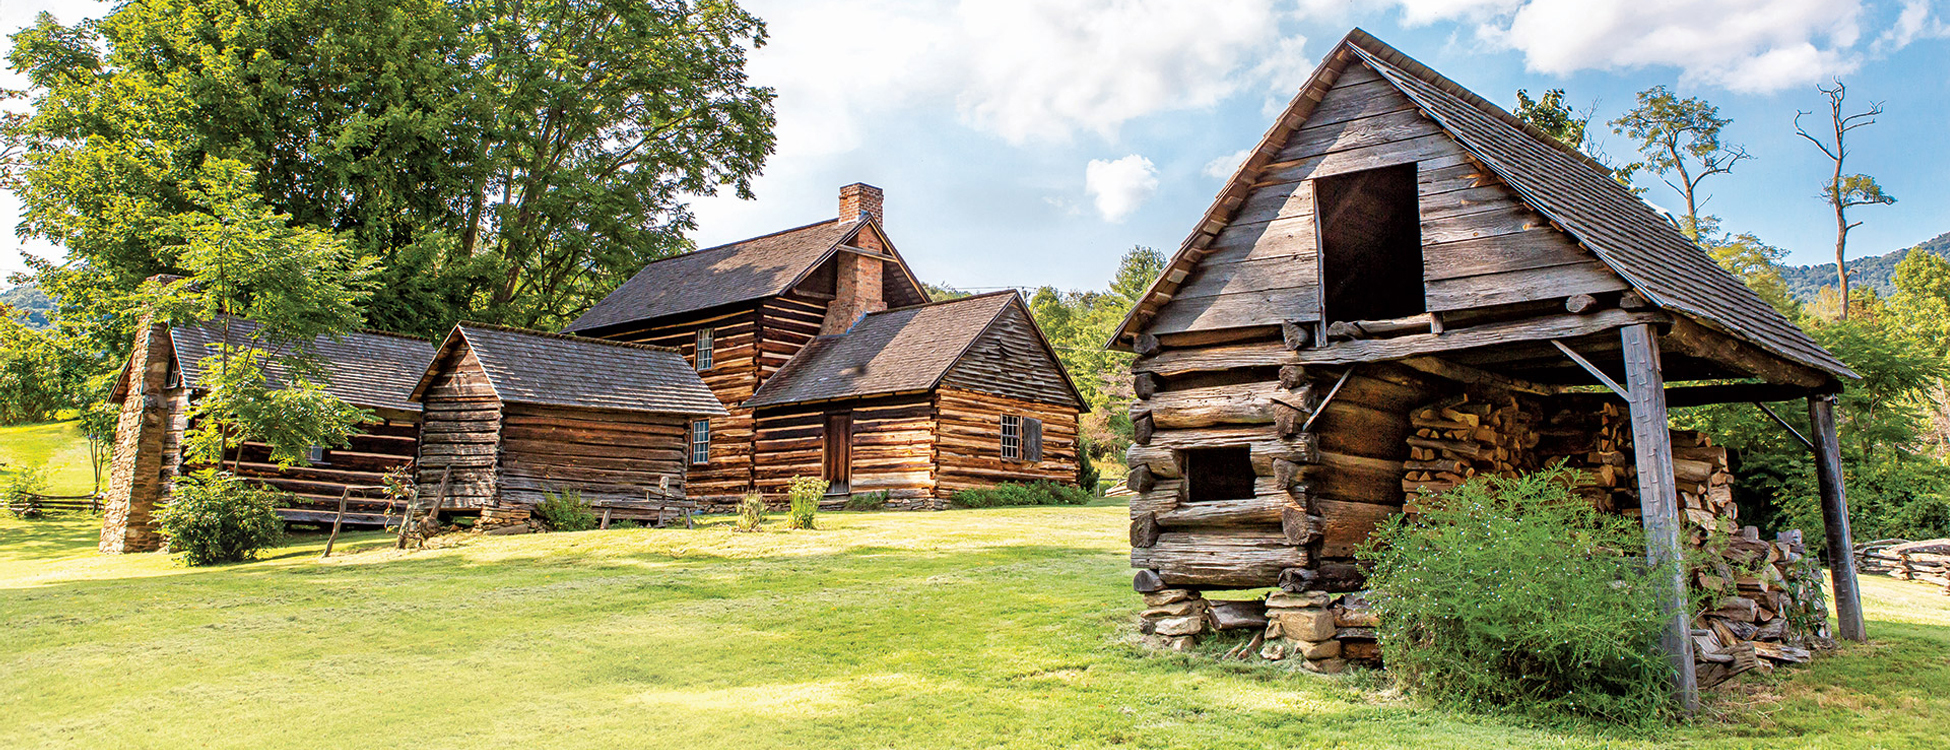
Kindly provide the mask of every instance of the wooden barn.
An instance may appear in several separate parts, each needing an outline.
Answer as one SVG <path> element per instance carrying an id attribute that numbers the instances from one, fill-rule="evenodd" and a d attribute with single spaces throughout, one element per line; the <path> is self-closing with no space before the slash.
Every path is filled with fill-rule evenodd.
<path id="1" fill-rule="evenodd" d="M 680 348 L 729 413 L 709 421 L 689 476 L 693 497 L 724 507 L 751 490 L 777 497 L 793 475 L 819 476 L 832 481 L 838 493 L 887 490 L 895 507 L 941 507 L 954 491 L 1006 481 L 1075 480 L 1076 416 L 1083 407 L 1060 364 L 1018 298 L 1006 294 L 930 305 L 927 293 L 881 227 L 883 196 L 878 188 L 858 183 L 841 188 L 839 218 L 669 258 L 650 264 L 565 329 L 571 334 Z"/>
<path id="2" fill-rule="evenodd" d="M 440 345 L 409 394 L 425 412 L 417 471 L 419 494 L 446 511 L 479 512 L 489 524 L 525 520 L 529 510 L 549 493 L 578 492 L 589 502 L 630 503 L 683 498 L 689 453 L 701 447 L 691 433 L 693 422 L 727 413 L 685 360 L 673 349 L 468 323 L 459 324 Z"/>
<path id="3" fill-rule="evenodd" d="M 287 521 L 330 521 L 347 486 L 379 486 L 384 474 L 413 460 L 417 446 L 421 408 L 408 398 L 432 349 L 425 341 L 394 334 L 365 332 L 316 339 L 314 347 L 328 378 L 324 389 L 351 404 L 372 411 L 377 419 L 352 436 L 347 448 L 316 448 L 309 466 L 280 467 L 270 462 L 268 446 L 247 442 L 233 471 L 290 493 L 294 502 L 278 511 Z M 174 479 L 188 471 L 179 446 L 189 423 L 188 406 L 199 396 L 204 360 L 223 338 L 224 326 L 213 321 L 190 324 L 149 323 L 140 327 L 130 359 L 115 382 L 109 400 L 120 405 L 100 549 L 108 553 L 151 551 L 163 546 L 152 514 L 167 497 Z M 347 524 L 383 524 L 387 520 L 385 503 L 362 493 L 349 506 Z M 253 324 L 233 319 L 230 328 L 234 343 L 244 344 Z"/>
<path id="4" fill-rule="evenodd" d="M 1481 472 L 1512 475 L 1564 457 L 1580 468 L 1580 492 L 1602 507 L 1643 517 L 1651 556 L 1669 559 L 1686 542 L 1732 530 L 1737 539 L 1786 551 L 1798 538 L 1768 542 L 1734 526 L 1722 448 L 1715 454 L 1708 436 L 1668 433 L 1667 407 L 1805 399 L 1814 425 L 1831 549 L 1850 549 L 1834 432 L 1833 395 L 1855 375 L 1593 161 L 1358 29 L 1336 46 L 1231 179 L 1111 343 L 1140 355 L 1134 364 L 1136 444 L 1130 449 L 1132 561 L 1140 590 L 1160 612 L 1184 607 L 1184 591 L 1282 586 L 1289 593 L 1265 606 L 1292 608 L 1286 632 L 1334 638 L 1334 616 L 1316 631 L 1317 592 L 1354 591 L 1364 584 L 1352 554 L 1382 518 L 1412 509 L 1420 490 L 1443 490 Z M 1685 581 L 1675 581 L 1666 646 L 1689 695 L 1695 632 L 1685 612 Z M 1841 636 L 1863 638 L 1849 557 L 1833 560 Z M 1759 590 L 1760 607 L 1763 616 L 1777 592 Z M 1331 651 L 1303 638 L 1296 649 Z"/>

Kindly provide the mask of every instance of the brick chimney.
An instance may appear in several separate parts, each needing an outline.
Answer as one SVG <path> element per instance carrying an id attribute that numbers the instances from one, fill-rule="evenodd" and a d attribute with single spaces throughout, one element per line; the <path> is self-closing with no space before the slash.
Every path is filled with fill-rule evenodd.
<path id="1" fill-rule="evenodd" d="M 863 183 L 854 183 L 842 187 L 840 193 L 840 209 L 838 218 L 842 222 L 854 221 L 863 213 L 871 216 L 876 224 L 884 221 L 882 210 L 883 200 L 883 191 L 879 188 Z"/>
<path id="2" fill-rule="evenodd" d="M 864 315 L 888 309 L 883 297 L 883 274 L 885 262 L 873 255 L 843 248 L 835 257 L 836 269 L 835 297 L 829 304 L 821 329 L 820 335 L 833 335 L 845 332 Z M 864 214 L 871 216 L 877 224 L 881 219 L 883 193 L 880 189 L 863 183 L 856 183 L 842 187 L 840 195 L 840 222 L 854 221 Z M 872 231 L 863 231 L 849 244 L 873 254 L 885 254 L 886 250 Z"/>

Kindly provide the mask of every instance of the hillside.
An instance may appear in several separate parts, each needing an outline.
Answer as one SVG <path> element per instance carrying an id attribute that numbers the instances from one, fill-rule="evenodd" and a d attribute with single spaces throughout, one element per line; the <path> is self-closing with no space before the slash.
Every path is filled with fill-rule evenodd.
<path id="1" fill-rule="evenodd" d="M 1852 282 L 1857 285 L 1864 285 L 1876 289 L 1879 295 L 1887 298 L 1893 291 L 1893 278 L 1895 266 L 1913 249 L 1920 248 L 1944 257 L 1950 257 L 1950 232 L 1946 232 L 1913 248 L 1897 250 L 1882 255 L 1858 258 L 1848 261 Z M 1781 274 L 1792 294 L 1803 302 L 1814 302 L 1821 287 L 1835 285 L 1835 263 L 1807 266 L 1781 266 Z"/>
<path id="2" fill-rule="evenodd" d="M 26 312 L 26 322 L 31 326 L 37 328 L 46 327 L 49 322 L 47 316 L 53 312 L 53 304 L 50 298 L 39 290 L 35 284 L 27 283 L 0 292 L 0 305 L 6 305 Z"/>

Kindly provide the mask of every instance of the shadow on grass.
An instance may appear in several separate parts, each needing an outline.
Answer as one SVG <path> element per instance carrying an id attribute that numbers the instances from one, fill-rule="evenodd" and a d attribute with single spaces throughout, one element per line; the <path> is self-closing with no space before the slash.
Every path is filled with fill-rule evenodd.
<path id="1" fill-rule="evenodd" d="M 16 521 L 12 519 L 0 526 L 0 559 L 24 561 L 72 557 L 96 551 L 99 540 L 100 516 L 88 513 L 54 513 L 39 519 Z"/>

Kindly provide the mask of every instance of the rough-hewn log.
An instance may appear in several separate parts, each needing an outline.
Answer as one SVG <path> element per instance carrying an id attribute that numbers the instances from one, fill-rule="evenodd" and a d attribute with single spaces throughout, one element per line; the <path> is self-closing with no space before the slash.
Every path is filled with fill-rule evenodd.
<path id="1" fill-rule="evenodd" d="M 1585 314 L 1598 308 L 1598 300 L 1590 294 L 1577 294 L 1566 298 L 1565 309 L 1569 312 L 1575 314 Z"/>
<path id="2" fill-rule="evenodd" d="M 1281 387 L 1288 390 L 1293 390 L 1301 387 L 1309 382 L 1306 369 L 1299 365 L 1282 365 L 1278 371 L 1278 381 Z"/>
<path id="3" fill-rule="evenodd" d="M 1277 585 L 1288 592 L 1297 593 L 1308 591 L 1324 591 L 1335 593 L 1358 591 L 1366 588 L 1366 574 L 1356 564 L 1329 562 L 1314 568 L 1295 567 L 1282 571 L 1277 577 Z"/>
<path id="4" fill-rule="evenodd" d="M 1155 356 L 1160 350 L 1160 344 L 1157 336 L 1149 333 L 1140 333 L 1134 338 L 1133 351 L 1140 357 L 1146 357 Z"/>
<path id="5" fill-rule="evenodd" d="M 1321 535 L 1326 521 L 1322 517 L 1308 514 L 1305 508 L 1289 505 L 1281 509 L 1281 521 L 1282 531 L 1288 543 L 1298 546 L 1309 544 Z"/>
<path id="6" fill-rule="evenodd" d="M 1150 492 L 1155 485 L 1156 480 L 1150 465 L 1141 463 L 1132 465 L 1127 475 L 1126 486 L 1134 492 L 1143 493 Z"/>
<path id="7" fill-rule="evenodd" d="M 1215 530 L 1198 532 L 1164 532 L 1153 547 L 1132 550 L 1132 563 L 1134 567 L 1156 570 L 1166 585 L 1226 586 L 1248 588 L 1275 585 L 1284 569 L 1306 567 L 1310 558 L 1304 550 L 1288 544 L 1282 532 L 1271 532 Z"/>
<path id="8" fill-rule="evenodd" d="M 1318 461 L 1318 436 L 1311 433 L 1301 433 L 1287 439 L 1280 439 L 1270 428 L 1213 427 L 1155 432 L 1144 446 L 1153 450 L 1127 450 L 1127 461 L 1149 463 L 1154 473 L 1161 477 L 1177 477 L 1176 465 L 1171 450 L 1245 446 L 1249 448 L 1255 475 L 1272 476 L 1273 460 L 1280 457 L 1303 465 Z"/>
<path id="9" fill-rule="evenodd" d="M 1134 573 L 1133 584 L 1134 590 L 1139 593 L 1154 593 L 1163 590 L 1168 587 L 1156 570 L 1142 569 Z"/>
<path id="10" fill-rule="evenodd" d="M 1268 526 L 1282 523 L 1284 510 L 1299 507 L 1304 513 L 1304 501 L 1283 492 L 1265 492 L 1252 498 L 1178 504 L 1174 507 L 1155 514 L 1155 521 L 1163 528 Z"/>
<path id="11" fill-rule="evenodd" d="M 1140 399 L 1150 399 L 1160 390 L 1161 380 L 1156 374 L 1148 372 L 1136 372 L 1133 377 L 1133 388 L 1135 396 Z"/>
<path id="12" fill-rule="evenodd" d="M 1837 634 L 1846 639 L 1866 643 L 1866 628 L 1861 607 L 1850 528 L 1834 413 L 1834 399 L 1830 397 L 1810 397 L 1808 401 L 1823 519 L 1829 550 L 1831 581 L 1837 612 Z"/>
<path id="13" fill-rule="evenodd" d="M 1242 344 L 1161 352 L 1138 361 L 1133 369 L 1152 372 L 1168 378 L 1189 373 L 1233 370 L 1244 367 L 1276 367 L 1284 365 L 1335 365 L 1388 360 L 1531 341 L 1537 342 L 1588 335 L 1639 323 L 1664 323 L 1671 318 L 1661 313 L 1605 309 L 1586 315 L 1564 314 L 1445 330 L 1444 334 L 1411 334 L 1394 338 L 1340 342 L 1329 346 L 1289 351 L 1278 345 Z"/>
<path id="14" fill-rule="evenodd" d="M 1151 414 L 1155 429 L 1180 429 L 1215 426 L 1225 424 L 1265 424 L 1275 421 L 1275 399 L 1305 404 L 1306 394 L 1281 394 L 1276 384 L 1269 382 L 1207 387 L 1158 392 L 1149 400 L 1135 403 L 1133 409 Z"/>
<path id="15" fill-rule="evenodd" d="M 1132 418 L 1133 428 L 1133 440 L 1138 445 L 1149 445 L 1152 439 L 1154 430 L 1153 417 L 1148 413 L 1142 413 Z"/>
<path id="16" fill-rule="evenodd" d="M 1733 367 L 1772 383 L 1815 388 L 1832 386 L 1835 378 L 1814 369 L 1782 358 L 1682 317 L 1675 317 L 1669 333 L 1663 337 L 1663 343 L 1679 352 Z"/>
<path id="17" fill-rule="evenodd" d="M 1649 323 L 1624 327 L 1621 332 L 1636 461 L 1642 520 L 1647 534 L 1647 553 L 1653 564 L 1669 568 L 1670 583 L 1661 581 L 1661 605 L 1667 620 L 1661 634 L 1661 648 L 1674 668 L 1674 696 L 1688 714 L 1698 709 L 1698 687 L 1691 642 L 1688 591 L 1681 559 L 1678 502 L 1674 480 L 1670 434 L 1658 337 Z"/>
<path id="18" fill-rule="evenodd" d="M 1130 527 L 1130 543 L 1135 548 L 1147 548 L 1155 545 L 1162 530 L 1154 513 L 1146 512 L 1140 512 L 1134 515 Z"/>
<path id="19" fill-rule="evenodd" d="M 1312 331 L 1308 325 L 1290 321 L 1281 323 L 1282 342 L 1288 350 L 1298 350 L 1309 346 L 1312 341 Z"/>
<path id="20" fill-rule="evenodd" d="M 1216 630 L 1231 630 L 1247 628 L 1255 628 L 1264 629 L 1268 623 L 1263 600 L 1211 600 L 1207 613 L 1207 617 Z"/>

